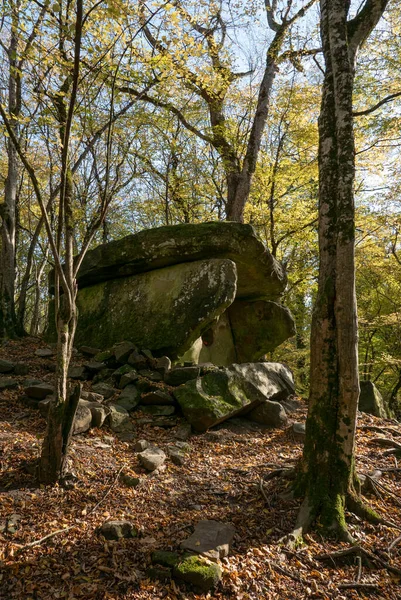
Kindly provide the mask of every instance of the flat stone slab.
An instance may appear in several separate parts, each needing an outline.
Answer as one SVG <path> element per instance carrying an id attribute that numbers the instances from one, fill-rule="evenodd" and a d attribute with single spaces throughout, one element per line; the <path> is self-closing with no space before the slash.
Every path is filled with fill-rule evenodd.
<path id="1" fill-rule="evenodd" d="M 15 366 L 15 363 L 2 359 L 0 359 L 0 373 L 9 373 L 13 371 Z"/>
<path id="2" fill-rule="evenodd" d="M 209 222 L 211 223 L 171 225 L 153 229 L 144 230 L 116 241 L 101 245 L 86 254 L 77 276 L 77 281 L 79 289 L 108 280 L 128 276 L 174 265 L 180 263 L 213 258 L 228 258 L 236 263 L 238 275 L 238 286 L 237 297 L 246 298 L 277 298 L 285 288 L 286 280 L 283 267 L 276 260 L 257 237 L 252 225 L 230 222 Z"/>
<path id="3" fill-rule="evenodd" d="M 127 337 L 141 348 L 151 348 L 155 354 L 167 355 L 173 358 L 184 353 L 210 324 L 233 302 L 236 294 L 237 274 L 235 264 L 229 259 L 210 259 L 207 260 L 185 263 L 137 275 L 106 281 L 80 290 L 77 299 L 79 314 L 79 321 L 76 336 L 76 343 L 86 342 L 103 348 L 109 347 L 118 341 Z M 162 380 L 162 375 L 156 371 L 143 373 L 139 371 L 141 375 Z"/>
<path id="4" fill-rule="evenodd" d="M 24 390 L 26 395 L 31 398 L 39 400 L 43 399 L 47 396 L 54 393 L 54 386 L 50 384 L 46 383 L 40 383 L 36 384 L 28 385 Z"/>
<path id="5" fill-rule="evenodd" d="M 145 469 L 149 471 L 153 471 L 159 467 L 165 462 L 166 458 L 166 454 L 161 449 L 151 446 L 146 449 L 138 454 L 138 458 L 141 464 Z"/>
<path id="6" fill-rule="evenodd" d="M 228 556 L 233 538 L 235 534 L 235 527 L 231 524 L 224 523 L 213 520 L 204 520 L 199 522 L 196 526 L 193 534 L 181 543 L 181 548 L 214 559 L 219 559 Z"/>

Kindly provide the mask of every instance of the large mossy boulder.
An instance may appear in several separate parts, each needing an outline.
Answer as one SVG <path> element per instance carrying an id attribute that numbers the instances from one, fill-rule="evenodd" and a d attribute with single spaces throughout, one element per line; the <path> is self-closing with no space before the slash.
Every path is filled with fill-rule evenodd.
<path id="1" fill-rule="evenodd" d="M 245 364 L 234 364 L 227 368 L 217 369 L 184 384 L 175 389 L 174 394 L 182 410 L 185 417 L 195 430 L 201 432 L 230 418 L 249 412 L 267 400 L 279 401 L 294 393 L 294 383 L 290 370 L 280 363 L 247 363 Z"/>
<path id="2" fill-rule="evenodd" d="M 157 355 L 167 355 L 173 358 L 184 353 L 201 334 L 235 299 L 237 278 L 235 264 L 229 259 L 210 259 L 188 263 L 184 263 L 138 275 L 106 281 L 80 290 L 77 299 L 79 314 L 79 323 L 76 335 L 76 344 L 90 343 L 103 348 L 108 347 L 121 340 L 128 338 L 140 347 L 149 348 Z"/>
<path id="3" fill-rule="evenodd" d="M 78 272 L 77 281 L 79 289 L 113 279 L 129 276 L 182 263 L 214 258 L 223 258 L 232 260 L 237 265 L 238 279 L 237 296 L 243 298 L 276 298 L 283 292 L 286 282 L 285 272 L 282 266 L 270 253 L 256 236 L 252 226 L 233 222 L 209 222 L 211 223 L 171 225 L 143 231 L 97 247 L 87 253 Z"/>
<path id="4" fill-rule="evenodd" d="M 371 414 L 378 417 L 385 418 L 388 416 L 384 400 L 381 394 L 373 382 L 369 381 L 360 381 L 360 386 L 359 409 L 360 411 Z"/>

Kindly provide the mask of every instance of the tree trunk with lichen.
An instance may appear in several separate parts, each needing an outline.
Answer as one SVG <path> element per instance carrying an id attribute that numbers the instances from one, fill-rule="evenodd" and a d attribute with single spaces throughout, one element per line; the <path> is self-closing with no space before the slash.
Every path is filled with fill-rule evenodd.
<path id="1" fill-rule="evenodd" d="M 319 248 L 320 256 L 318 293 L 312 320 L 311 342 L 310 393 L 304 450 L 295 489 L 304 499 L 295 530 L 299 536 L 317 518 L 324 530 L 349 540 L 345 519 L 345 506 L 376 521 L 377 516 L 363 505 L 358 496 L 358 481 L 355 470 L 354 459 L 356 420 L 359 392 L 357 341 L 357 315 L 355 289 L 354 235 L 355 230 L 353 189 L 355 172 L 352 103 L 355 52 L 358 46 L 350 37 L 350 23 L 347 19 L 349 6 L 342 0 L 321 0 L 321 33 L 325 65 L 325 72 L 319 121 Z M 374 1 L 367 0 L 367 4 L 375 5 Z"/>

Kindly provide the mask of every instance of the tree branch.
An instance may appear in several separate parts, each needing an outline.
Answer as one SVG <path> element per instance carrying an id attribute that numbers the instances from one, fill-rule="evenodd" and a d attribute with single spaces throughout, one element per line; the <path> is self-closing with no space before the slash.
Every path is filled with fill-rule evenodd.
<path id="1" fill-rule="evenodd" d="M 353 117 L 364 116 L 370 114 L 385 104 L 389 103 L 393 99 L 401 96 L 401 92 L 397 92 L 387 96 L 373 106 L 367 109 L 361 111 L 357 111 L 353 112 Z"/>

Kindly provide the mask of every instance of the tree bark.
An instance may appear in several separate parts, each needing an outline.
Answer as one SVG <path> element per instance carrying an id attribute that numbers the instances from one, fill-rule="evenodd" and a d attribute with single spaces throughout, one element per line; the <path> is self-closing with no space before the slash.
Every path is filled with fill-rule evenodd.
<path id="1" fill-rule="evenodd" d="M 349 540 L 345 521 L 344 510 L 347 502 L 351 502 L 353 510 L 363 507 L 358 498 L 358 484 L 354 464 L 355 431 L 359 391 L 357 341 L 357 317 L 355 287 L 354 237 L 355 228 L 353 187 L 355 174 L 352 105 L 355 54 L 358 47 L 351 43 L 347 18 L 349 6 L 341 0 L 321 0 L 321 33 L 325 63 L 325 72 L 319 121 L 319 248 L 320 256 L 318 292 L 312 320 L 310 391 L 305 443 L 296 490 L 305 497 L 296 528 L 299 533 L 317 517 L 325 530 Z M 364 515 L 376 519 L 376 515 L 364 508 Z"/>

